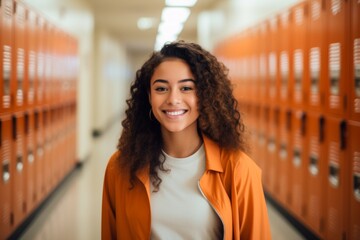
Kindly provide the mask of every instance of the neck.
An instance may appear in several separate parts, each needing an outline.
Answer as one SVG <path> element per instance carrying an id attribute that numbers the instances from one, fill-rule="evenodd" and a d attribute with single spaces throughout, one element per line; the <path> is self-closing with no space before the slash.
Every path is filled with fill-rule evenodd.
<path id="1" fill-rule="evenodd" d="M 195 153 L 200 147 L 202 143 L 202 140 L 197 131 L 190 135 L 187 133 L 182 132 L 178 133 L 172 133 L 170 132 L 162 133 L 163 137 L 164 147 L 163 145 L 163 150 L 169 155 L 173 157 L 180 158 L 184 158 L 189 156 Z"/>

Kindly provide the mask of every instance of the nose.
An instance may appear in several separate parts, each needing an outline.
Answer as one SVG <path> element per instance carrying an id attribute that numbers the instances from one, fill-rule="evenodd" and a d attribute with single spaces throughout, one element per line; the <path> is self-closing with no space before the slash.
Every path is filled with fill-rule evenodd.
<path id="1" fill-rule="evenodd" d="M 181 93 L 180 91 L 176 89 L 172 89 L 169 93 L 167 100 L 167 104 L 172 105 L 176 105 L 180 103 L 181 101 Z"/>

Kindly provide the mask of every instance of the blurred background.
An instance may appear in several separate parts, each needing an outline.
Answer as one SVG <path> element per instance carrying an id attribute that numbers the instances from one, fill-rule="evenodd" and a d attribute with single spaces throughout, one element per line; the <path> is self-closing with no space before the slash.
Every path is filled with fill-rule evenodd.
<path id="1" fill-rule="evenodd" d="M 1 85 L 0 131 L 0 152 L 2 167 L 2 179 L 0 185 L 0 239 L 100 239 L 100 212 L 103 176 L 108 157 L 115 151 L 131 82 L 136 71 L 154 50 L 158 50 L 165 42 L 180 39 L 196 42 L 214 54 L 227 65 L 237 99 L 247 127 L 251 144 L 251 156 L 263 170 L 263 181 L 269 208 L 273 239 L 360 239 L 360 53 L 359 0 L 353 0 L 172 0 L 132 1 L 117 0 L 0 0 Z"/>

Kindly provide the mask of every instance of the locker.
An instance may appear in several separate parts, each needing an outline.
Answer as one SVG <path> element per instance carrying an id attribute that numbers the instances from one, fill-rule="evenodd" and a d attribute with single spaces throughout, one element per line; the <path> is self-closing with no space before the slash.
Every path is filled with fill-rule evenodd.
<path id="1" fill-rule="evenodd" d="M 45 105 L 48 107 L 51 105 L 53 90 L 53 71 L 54 67 L 53 58 L 54 60 L 53 51 L 53 36 L 54 28 L 49 22 L 45 22 L 44 31 L 44 39 L 45 65 L 44 90 L 45 91 L 44 96 Z"/>
<path id="2" fill-rule="evenodd" d="M 45 195 L 49 194 L 51 190 L 53 185 L 52 178 L 52 170 L 53 172 L 51 161 L 51 117 L 50 110 L 44 108 L 42 113 L 44 134 L 44 152 L 43 167 L 44 185 L 44 191 Z"/>
<path id="3" fill-rule="evenodd" d="M 26 10 L 24 5 L 19 1 L 14 1 L 14 13 L 13 36 L 14 42 L 12 64 L 13 81 L 14 97 L 14 111 L 20 111 L 24 109 L 24 89 L 25 67 L 25 57 L 27 54 L 26 52 L 27 50 L 25 46 L 25 36 L 26 14 Z"/>
<path id="4" fill-rule="evenodd" d="M 325 84 L 326 78 L 325 74 L 326 50 L 325 39 L 326 41 L 326 33 L 325 29 L 326 23 L 326 16 L 325 1 L 319 0 L 309 0 L 308 33 L 308 57 L 307 66 L 309 73 L 305 77 L 309 79 L 305 80 L 308 84 L 306 87 L 306 92 L 308 92 L 308 99 L 304 101 L 307 103 L 309 110 L 314 111 L 322 111 L 325 106 Z"/>
<path id="5" fill-rule="evenodd" d="M 291 164 L 290 160 L 291 152 L 291 147 L 292 111 L 287 108 L 283 107 L 279 109 L 278 141 L 278 149 L 277 153 L 278 163 L 278 177 L 276 185 L 278 186 L 278 198 L 280 202 L 284 207 L 288 207 L 290 202 L 290 188 L 291 184 L 290 180 L 291 174 Z"/>
<path id="6" fill-rule="evenodd" d="M 327 117 L 326 125 L 325 138 L 326 150 L 327 148 L 325 159 L 327 159 L 327 175 L 326 194 L 327 198 L 326 205 L 327 210 L 326 217 L 326 234 L 325 238 L 330 240 L 335 239 L 347 239 L 347 233 L 346 229 L 349 223 L 348 224 L 349 215 L 348 217 L 349 197 L 349 162 L 346 155 L 347 149 L 347 142 L 348 127 L 346 121 L 340 118 L 331 117 Z"/>
<path id="7" fill-rule="evenodd" d="M 326 64 L 325 78 L 326 108 L 327 113 L 333 116 L 342 117 L 347 116 L 349 111 L 348 100 L 349 73 L 348 68 L 350 64 L 348 56 L 350 26 L 349 19 L 350 14 L 349 1 L 343 0 L 333 0 L 331 1 L 326 1 L 326 18 L 327 22 L 326 31 Z"/>
<path id="8" fill-rule="evenodd" d="M 292 77 L 292 68 L 291 47 L 292 43 L 291 30 L 293 28 L 293 24 L 290 11 L 288 10 L 283 11 L 278 17 L 279 27 L 278 34 L 279 43 L 278 41 L 279 60 L 279 75 L 278 86 L 277 86 L 279 94 L 279 101 L 280 105 L 284 106 L 289 104 L 289 99 L 292 99 L 290 89 L 290 80 Z"/>
<path id="9" fill-rule="evenodd" d="M 37 51 L 36 47 L 37 41 L 36 34 L 37 34 L 36 30 L 36 26 L 37 16 L 35 12 L 29 9 L 28 10 L 28 19 L 26 28 L 27 48 L 28 49 L 26 57 L 25 78 L 25 90 L 27 94 L 25 100 L 26 98 L 26 108 L 30 108 L 34 107 L 35 99 L 35 94 L 36 90 L 35 87 L 35 83 L 37 64 Z"/>
<path id="10" fill-rule="evenodd" d="M 305 201 L 306 201 L 308 205 L 307 209 L 306 220 L 307 225 L 311 228 L 314 233 L 323 238 L 325 233 L 324 225 L 325 213 L 326 210 L 325 205 L 326 198 L 324 186 L 326 185 L 327 177 L 327 165 L 325 157 L 325 142 L 324 135 L 325 133 L 326 119 L 322 114 L 315 112 L 308 112 L 308 145 L 306 155 L 306 165 L 307 192 Z"/>
<path id="11" fill-rule="evenodd" d="M 11 232 L 13 228 L 14 224 L 13 219 L 13 215 L 11 195 L 11 191 L 13 187 L 13 183 L 14 179 L 11 165 L 12 163 L 11 159 L 12 145 L 12 131 L 11 133 L 12 125 L 11 115 L 0 115 L 0 139 L 1 173 L 0 190 L 1 194 L 0 203 L 0 239 L 5 239 Z"/>
<path id="12" fill-rule="evenodd" d="M 279 40 L 278 17 L 274 17 L 269 20 L 269 42 L 270 42 L 269 46 L 268 59 L 268 85 L 267 83 L 268 89 L 268 102 L 274 106 L 278 105 L 279 91 L 279 55 L 278 50 L 279 44 L 280 38 Z"/>
<path id="13" fill-rule="evenodd" d="M 268 122 L 267 127 L 267 142 L 265 160 L 266 158 L 266 171 L 268 171 L 268 174 L 266 174 L 266 180 L 268 188 L 267 188 L 270 193 L 276 198 L 277 197 L 276 193 L 277 191 L 276 187 L 277 177 L 277 164 L 277 148 L 278 144 L 276 132 L 278 124 L 278 111 L 274 108 L 270 107 L 265 109 L 265 115 Z"/>
<path id="14" fill-rule="evenodd" d="M 36 89 L 35 98 L 35 106 L 40 107 L 44 106 L 44 99 L 45 85 L 44 81 L 45 77 L 45 39 L 45 28 L 44 30 L 45 24 L 45 20 L 40 16 L 38 16 L 36 23 L 36 47 L 35 45 L 36 63 L 35 88 Z"/>
<path id="15" fill-rule="evenodd" d="M 350 119 L 356 121 L 360 121 L 360 23 L 359 25 L 360 19 L 360 1 L 353 0 L 351 8 L 352 9 L 351 16 L 351 40 L 350 47 L 351 45 L 350 58 L 350 63 L 352 59 L 350 75 L 350 79 L 355 82 L 350 83 L 350 98 Z"/>
<path id="16" fill-rule="evenodd" d="M 26 200 L 28 213 L 32 211 L 36 205 L 36 196 L 35 173 L 36 168 L 35 163 L 35 135 L 34 116 L 34 112 L 29 109 L 25 115 L 25 129 L 26 153 L 25 151 L 26 156 L 27 166 L 25 186 L 26 186 Z"/>
<path id="17" fill-rule="evenodd" d="M 25 130 L 24 128 L 25 124 L 25 120 L 24 115 L 22 112 L 12 115 L 12 134 L 13 146 L 11 160 L 11 166 L 13 173 L 13 180 L 12 197 L 14 216 L 14 226 L 17 227 L 23 220 L 26 215 L 27 211 L 26 201 L 25 186 L 27 168 L 25 159 Z"/>
<path id="18" fill-rule="evenodd" d="M 268 68 L 267 53 L 268 55 L 267 48 L 266 40 L 268 36 L 269 27 L 268 29 L 268 21 L 264 21 L 260 23 L 259 36 L 259 79 L 258 83 L 259 87 L 259 101 L 262 105 L 266 104 L 266 102 L 268 98 L 267 93 L 268 93 L 267 89 L 268 89 L 266 80 L 268 75 Z"/>
<path id="19" fill-rule="evenodd" d="M 292 98 L 294 107 L 298 108 L 305 109 L 306 105 L 307 94 L 308 84 L 308 55 L 307 57 L 308 51 L 307 47 L 308 35 L 308 27 L 307 23 L 308 13 L 308 2 L 305 1 L 292 7 L 291 11 L 292 21 L 292 29 L 291 34 L 292 38 L 291 55 L 290 59 L 292 59 L 291 63 L 293 66 L 292 70 L 290 87 L 292 94 Z"/>
<path id="20" fill-rule="evenodd" d="M 1 93 L 0 99 L 1 103 L 0 113 L 7 113 L 11 112 L 12 103 L 11 80 L 13 72 L 11 61 L 12 61 L 13 36 L 12 38 L 13 13 L 13 4 L 12 0 L 3 0 L 1 3 L 0 12 L 1 36 L 0 40 L 1 44 L 1 49 L 0 53 L 1 63 L 0 67 L 1 81 L 0 87 Z"/>
<path id="21" fill-rule="evenodd" d="M 350 210 L 349 239 L 355 240 L 360 238 L 360 122 L 352 122 L 352 120 L 349 124 L 349 155 L 350 153 L 349 159 L 351 162 L 351 170 L 350 179 Z"/>
<path id="22" fill-rule="evenodd" d="M 303 221 L 305 216 L 305 212 L 306 204 L 305 200 L 306 194 L 306 183 L 307 185 L 306 172 L 307 168 L 305 158 L 306 149 L 307 125 L 308 120 L 307 117 L 307 113 L 301 110 L 294 110 L 292 117 L 292 129 L 291 142 L 292 146 L 291 167 L 291 176 L 290 207 L 299 220 Z"/>
<path id="23" fill-rule="evenodd" d="M 262 165 L 263 177 L 262 177 L 264 188 L 267 192 L 268 190 L 268 184 L 267 180 L 269 175 L 268 168 L 269 165 L 267 159 L 267 153 L 266 155 L 267 150 L 267 146 L 266 142 L 267 136 L 267 128 L 268 120 L 266 115 L 266 111 L 267 107 L 261 105 L 259 109 L 259 123 L 258 138 L 258 142 L 257 146 L 258 146 L 257 150 L 258 150 L 257 156 L 260 162 L 262 162 Z M 73 124 L 72 122 L 69 124 Z M 74 131 L 73 129 L 72 132 Z"/>
<path id="24" fill-rule="evenodd" d="M 42 201 L 45 196 L 45 180 L 44 176 L 45 172 L 44 159 L 44 134 L 43 117 L 43 113 L 41 109 L 36 109 L 34 113 L 34 124 L 35 132 L 34 132 L 36 152 L 35 150 L 35 193 L 36 205 L 37 205 Z"/>

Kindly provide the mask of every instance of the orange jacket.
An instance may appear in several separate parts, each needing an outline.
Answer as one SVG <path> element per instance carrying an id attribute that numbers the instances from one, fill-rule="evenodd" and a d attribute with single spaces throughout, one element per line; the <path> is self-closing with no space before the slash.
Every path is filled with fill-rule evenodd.
<path id="1" fill-rule="evenodd" d="M 233 239 L 255 239 L 253 240 L 271 239 L 267 210 L 262 187 L 261 174 L 261 170 L 247 155 L 240 151 L 236 152 L 222 149 L 215 143 L 204 136 L 204 143 L 206 155 L 206 170 L 198 183 L 203 194 L 221 218 L 224 229 L 224 239 L 228 240 Z M 150 197 L 150 182 L 148 169 L 144 169 L 138 172 L 134 187 L 130 191 L 129 172 L 122 170 L 117 159 L 119 153 L 117 152 L 110 159 L 106 169 L 104 181 L 102 209 L 102 240 L 115 239 L 150 239 L 151 224 Z"/>

